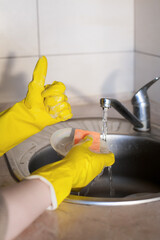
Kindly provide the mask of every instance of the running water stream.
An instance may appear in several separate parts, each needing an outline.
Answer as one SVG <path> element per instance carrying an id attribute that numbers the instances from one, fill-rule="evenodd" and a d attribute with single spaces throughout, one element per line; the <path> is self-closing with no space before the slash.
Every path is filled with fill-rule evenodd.
<path id="1" fill-rule="evenodd" d="M 107 120 L 108 114 L 107 116 L 108 110 L 108 108 L 103 108 L 103 112 L 102 125 L 102 132 L 101 136 L 102 140 L 106 142 L 106 153 L 108 153 L 107 140 L 107 135 L 108 131 L 107 124 Z M 112 166 L 109 166 L 108 169 L 108 173 L 109 189 L 109 196 L 112 197 L 113 197 L 114 193 L 113 183 L 112 176 Z M 105 153 L 105 150 L 104 151 Z"/>
<path id="2" fill-rule="evenodd" d="M 107 144 L 107 114 L 108 108 L 103 108 L 102 126 L 102 130 L 101 139 L 102 140 L 106 143 L 104 145 L 103 143 L 102 152 L 105 153 L 109 153 L 108 147 Z M 93 186 L 99 179 L 103 174 L 104 173 L 104 169 L 88 186 L 83 189 L 81 190 L 83 191 L 78 192 L 78 196 L 81 196 L 81 194 L 84 196 L 88 196 L 88 195 L 90 191 L 90 190 Z M 108 191 L 106 192 L 109 197 L 113 197 L 114 196 L 114 192 L 112 176 L 112 166 L 109 166 L 108 169 L 108 180 L 107 178 L 109 185 L 108 183 L 109 187 L 109 194 Z"/>

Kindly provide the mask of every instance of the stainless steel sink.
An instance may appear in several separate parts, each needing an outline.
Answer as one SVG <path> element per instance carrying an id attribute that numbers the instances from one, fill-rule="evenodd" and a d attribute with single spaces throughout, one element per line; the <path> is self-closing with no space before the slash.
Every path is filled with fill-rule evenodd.
<path id="1" fill-rule="evenodd" d="M 79 193 L 72 191 L 69 197 L 65 201 L 73 203 L 95 205 L 120 205 L 137 204 L 160 200 L 160 173 L 159 175 L 160 167 L 160 139 L 155 128 L 155 133 L 138 133 L 131 131 L 127 134 L 128 123 L 122 120 L 123 128 L 118 130 L 114 133 L 109 133 L 107 141 L 109 148 L 115 155 L 116 162 L 112 167 L 112 183 L 111 181 L 111 177 L 107 168 L 105 168 L 103 174 L 94 180 L 86 187 L 79 192 Z M 47 145 L 33 155 L 29 163 L 29 171 L 32 172 L 42 166 L 59 160 L 63 158 L 55 152 L 50 145 Z M 95 125 L 97 121 L 101 121 L 98 119 L 93 121 Z"/>
<path id="2" fill-rule="evenodd" d="M 125 120 L 111 118 L 113 119 L 108 119 L 108 142 L 109 148 L 115 155 L 116 161 L 112 168 L 112 194 L 110 194 L 110 184 L 108 171 L 107 167 L 104 171 L 103 174 L 78 193 L 72 191 L 70 195 L 65 201 L 73 203 L 95 205 L 119 205 L 136 204 L 160 200 L 160 129 L 157 125 L 152 125 L 151 132 L 143 133 L 135 132 L 131 124 Z M 97 117 L 95 118 L 86 118 L 72 119 L 68 121 L 59 123 L 44 129 L 44 130 L 28 139 L 11 150 L 6 154 L 10 168 L 15 177 L 21 180 L 35 170 L 42 166 L 52 162 L 59 161 L 62 157 L 58 155 L 52 148 L 49 140 L 52 134 L 59 129 L 64 128 L 79 128 L 87 130 L 101 132 L 102 126 L 102 117 Z"/>

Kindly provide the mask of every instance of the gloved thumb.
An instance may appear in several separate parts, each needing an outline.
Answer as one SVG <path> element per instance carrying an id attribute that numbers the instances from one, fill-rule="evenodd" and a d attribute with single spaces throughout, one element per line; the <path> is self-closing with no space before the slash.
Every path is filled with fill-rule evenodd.
<path id="1" fill-rule="evenodd" d="M 37 63 L 33 73 L 33 78 L 31 82 L 30 82 L 28 86 L 28 90 L 27 95 L 25 99 L 25 105 L 29 108 L 33 107 L 34 106 L 39 106 L 42 104 L 43 106 L 43 99 L 41 95 L 41 94 L 44 89 L 45 77 L 46 77 L 47 69 L 47 60 L 44 56 L 40 58 Z"/>
<path id="2" fill-rule="evenodd" d="M 47 60 L 45 56 L 42 56 L 38 61 L 34 70 L 33 75 L 33 80 L 31 80 L 39 86 L 42 87 L 44 87 L 46 75 L 47 73 Z"/>

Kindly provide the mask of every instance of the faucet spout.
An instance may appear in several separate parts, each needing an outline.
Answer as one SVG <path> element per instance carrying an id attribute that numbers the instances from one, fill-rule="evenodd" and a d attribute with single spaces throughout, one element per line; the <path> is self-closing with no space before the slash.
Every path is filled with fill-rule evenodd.
<path id="1" fill-rule="evenodd" d="M 126 119 L 132 124 L 133 124 L 135 130 L 139 131 L 143 131 L 145 132 L 150 130 L 150 105 L 149 98 L 147 92 L 148 88 L 151 86 L 160 79 L 160 77 L 156 77 L 138 90 L 134 95 L 131 102 L 132 102 L 133 108 L 133 115 L 130 111 L 129 112 L 125 106 L 121 104 L 118 100 L 114 99 L 106 98 L 102 98 L 100 99 L 100 103 L 102 108 L 110 108 L 111 106 L 117 111 Z"/>
<path id="2" fill-rule="evenodd" d="M 102 98 L 101 97 L 100 102 L 102 108 L 107 108 L 105 107 L 109 108 L 112 107 L 117 111 L 126 119 L 133 125 L 135 129 L 138 128 L 144 127 L 143 126 L 143 124 L 139 121 L 137 117 L 136 117 L 129 111 L 128 111 L 126 107 L 117 100 L 115 99 L 106 98 Z"/>

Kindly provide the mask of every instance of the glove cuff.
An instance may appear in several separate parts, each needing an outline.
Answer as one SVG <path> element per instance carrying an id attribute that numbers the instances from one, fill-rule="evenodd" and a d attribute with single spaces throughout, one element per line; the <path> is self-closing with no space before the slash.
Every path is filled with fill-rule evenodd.
<path id="1" fill-rule="evenodd" d="M 40 180 L 48 185 L 50 189 L 51 197 L 51 205 L 46 209 L 49 210 L 55 210 L 57 207 L 57 200 L 54 188 L 52 184 L 45 178 L 41 176 L 37 175 L 31 175 L 33 176 L 29 176 L 25 178 L 25 180 L 40 179 Z"/>

